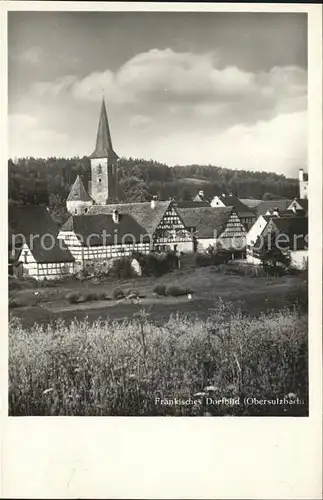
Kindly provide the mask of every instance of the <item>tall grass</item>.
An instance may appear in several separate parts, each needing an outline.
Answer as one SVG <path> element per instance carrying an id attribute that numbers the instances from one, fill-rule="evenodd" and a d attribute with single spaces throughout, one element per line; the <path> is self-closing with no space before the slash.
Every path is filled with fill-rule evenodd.
<path id="1" fill-rule="evenodd" d="M 38 326 L 29 331 L 23 329 L 17 320 L 11 321 L 9 339 L 9 415 L 224 415 L 305 415 L 307 410 L 307 318 L 288 310 L 264 315 L 256 319 L 250 319 L 220 302 L 206 321 L 193 321 L 181 316 L 172 317 L 162 326 L 156 325 L 142 312 L 129 321 L 122 323 L 100 322 L 90 325 L 85 321 L 72 323 L 68 327 L 62 323 L 47 327 Z M 305 405 L 280 406 L 245 406 L 242 401 L 245 396 L 261 398 L 282 398 L 290 392 L 305 401 Z M 211 386 L 213 397 L 240 397 L 241 403 L 236 406 L 210 405 L 206 407 L 205 386 Z M 156 404 L 156 399 L 193 398 L 195 393 L 201 398 L 201 405 L 186 405 Z"/>

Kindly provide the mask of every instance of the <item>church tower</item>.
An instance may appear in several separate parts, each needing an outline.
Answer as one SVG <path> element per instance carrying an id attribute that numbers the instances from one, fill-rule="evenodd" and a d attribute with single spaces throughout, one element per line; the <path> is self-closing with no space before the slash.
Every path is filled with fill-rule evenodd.
<path id="1" fill-rule="evenodd" d="M 93 203 L 93 201 L 87 193 L 85 189 L 82 181 L 79 175 L 78 175 L 72 187 L 67 199 L 66 204 L 68 212 L 74 215 L 81 215 L 86 214 Z"/>
<path id="2" fill-rule="evenodd" d="M 103 205 L 116 201 L 118 197 L 118 185 L 117 166 L 119 157 L 113 150 L 105 103 L 103 98 L 101 109 L 99 122 L 96 141 L 96 146 L 94 151 L 90 157 L 91 165 L 91 187 L 90 194 L 96 204 Z"/>

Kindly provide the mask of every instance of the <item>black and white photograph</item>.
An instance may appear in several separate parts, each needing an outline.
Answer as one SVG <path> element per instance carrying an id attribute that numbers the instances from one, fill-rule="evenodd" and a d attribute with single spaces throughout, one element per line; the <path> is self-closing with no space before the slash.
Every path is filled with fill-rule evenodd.
<path id="1" fill-rule="evenodd" d="M 309 416 L 308 321 L 309 213 L 312 208 L 308 154 L 308 16 L 305 12 L 28 11 L 8 11 L 8 280 L 9 316 L 8 366 L 8 412 L 11 417 L 49 416 L 118 417 L 305 417 Z"/>

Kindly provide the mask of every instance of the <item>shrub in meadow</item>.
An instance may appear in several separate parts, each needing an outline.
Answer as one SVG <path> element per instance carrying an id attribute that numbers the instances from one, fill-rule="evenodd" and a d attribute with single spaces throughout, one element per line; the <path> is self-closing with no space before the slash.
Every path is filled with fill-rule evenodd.
<path id="1" fill-rule="evenodd" d="M 125 298 L 126 295 L 124 290 L 117 288 L 115 290 L 114 288 L 112 295 L 114 300 L 119 300 Z"/>
<path id="2" fill-rule="evenodd" d="M 186 295 L 189 293 L 192 293 L 192 291 L 186 288 L 181 287 L 176 285 L 171 285 L 167 287 L 166 291 L 166 295 L 169 296 L 177 297 L 181 296 Z"/>
<path id="3" fill-rule="evenodd" d="M 162 284 L 158 284 L 154 287 L 153 292 L 155 294 L 161 296 L 166 296 L 166 285 Z"/>

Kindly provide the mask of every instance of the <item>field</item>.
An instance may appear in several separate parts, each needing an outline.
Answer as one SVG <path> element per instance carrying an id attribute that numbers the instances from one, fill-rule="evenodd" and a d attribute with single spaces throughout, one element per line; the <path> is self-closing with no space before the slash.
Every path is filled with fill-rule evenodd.
<path id="1" fill-rule="evenodd" d="M 30 331 L 25 330 L 14 320 L 10 328 L 9 405 L 11 415 L 99 415 L 164 416 L 281 415 L 307 415 L 307 317 L 300 318 L 296 312 L 284 311 L 276 312 L 251 319 L 241 314 L 231 305 L 219 302 L 207 320 L 193 320 L 179 315 L 171 318 L 160 327 L 149 320 L 143 312 L 127 322 L 97 322 L 91 325 L 86 322 L 74 322 L 68 326 L 61 324 L 47 328 L 37 327 Z M 252 398 L 277 401 L 263 406 Z M 221 404 L 213 401 L 226 398 Z M 226 403 L 231 397 L 234 403 Z"/>
<path id="2" fill-rule="evenodd" d="M 221 297 L 224 301 L 229 301 L 245 313 L 256 316 L 263 312 L 280 309 L 286 306 L 301 306 L 306 309 L 307 284 L 306 277 L 301 274 L 284 276 L 277 278 L 264 278 L 247 275 L 227 274 L 232 272 L 229 267 L 212 266 L 203 268 L 177 270 L 160 278 L 139 278 L 121 281 L 106 279 L 98 283 L 88 280 L 82 283 L 75 281 L 56 284 L 52 286 L 10 291 L 10 300 L 16 307 L 10 307 L 12 315 L 21 319 L 23 327 L 30 328 L 35 322 L 47 324 L 60 318 L 68 322 L 74 319 L 87 319 L 90 323 L 100 318 L 115 320 L 131 319 L 135 313 L 143 309 L 150 314 L 150 318 L 161 323 L 168 320 L 171 313 L 181 312 L 193 319 L 206 319 L 216 303 Z M 136 301 L 127 300 L 108 300 L 75 304 L 70 304 L 67 297 L 72 292 L 106 294 L 108 298 L 112 299 L 113 291 L 117 288 L 125 290 L 134 289 L 138 291 L 141 298 Z M 157 284 L 174 285 L 193 290 L 191 301 L 187 296 L 175 298 L 155 296 L 152 291 Z M 301 298 L 302 304 L 298 304 Z"/>
<path id="3" fill-rule="evenodd" d="M 11 300 L 9 343 L 9 409 L 11 415 L 111 415 L 208 416 L 307 415 L 307 282 L 305 274 L 288 275 L 278 278 L 264 278 L 253 275 L 239 275 L 229 266 L 177 270 L 158 279 L 146 278 L 118 281 L 113 279 L 73 281 L 10 291 Z M 191 296 L 163 297 L 152 293 L 157 283 L 191 289 Z M 71 303 L 68 299 L 71 293 L 104 296 L 105 300 Z M 136 290 L 140 299 L 113 299 L 115 289 Z M 277 401 L 266 405 L 255 402 L 249 405 L 244 401 L 247 397 Z M 223 398 L 231 404 L 215 403 Z"/>

